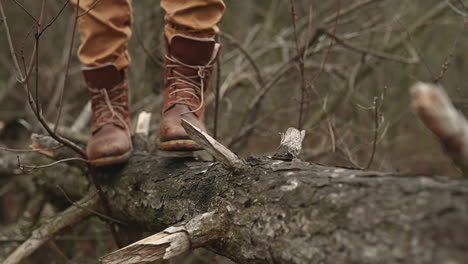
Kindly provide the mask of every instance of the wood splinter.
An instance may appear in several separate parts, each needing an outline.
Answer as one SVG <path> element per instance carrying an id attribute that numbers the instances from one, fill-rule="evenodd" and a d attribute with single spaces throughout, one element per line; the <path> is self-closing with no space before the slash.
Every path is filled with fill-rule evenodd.
<path id="1" fill-rule="evenodd" d="M 150 123 L 152 114 L 144 111 L 139 114 L 135 131 L 136 134 L 140 134 L 145 137 L 148 137 L 150 128 Z"/>
<path id="2" fill-rule="evenodd" d="M 295 128 L 288 128 L 285 134 L 281 134 L 281 142 L 273 158 L 280 160 L 292 160 L 298 157 L 302 148 L 302 143 L 305 136 L 305 130 L 300 131 Z"/>
<path id="3" fill-rule="evenodd" d="M 221 226 L 220 215 L 213 211 L 202 214 L 195 217 L 187 223 L 179 226 L 172 226 L 159 233 L 155 234 L 102 257 L 100 261 L 106 264 L 124 264 L 145 263 L 155 261 L 161 259 L 169 259 L 184 253 L 191 249 L 199 247 L 219 237 Z"/>
<path id="4" fill-rule="evenodd" d="M 241 159 L 234 153 L 223 145 L 217 141 L 212 137 L 195 126 L 186 120 L 182 118 L 181 124 L 187 133 L 191 138 L 193 140 L 214 157 L 218 161 L 222 163 L 224 167 L 228 169 L 238 171 L 242 170 L 247 167 L 246 163 Z"/>
<path id="5" fill-rule="evenodd" d="M 142 111 L 138 116 L 137 122 L 134 135 L 132 137 L 133 146 L 135 151 L 142 151 L 144 152 L 148 151 L 148 139 L 150 128 L 150 123 L 152 114 L 147 112 Z"/>
<path id="6" fill-rule="evenodd" d="M 449 153 L 453 160 L 465 173 L 468 172 L 468 123 L 463 114 L 456 110 L 445 91 L 440 87 L 433 84 L 418 82 L 411 88 L 412 102 L 412 110 L 416 113 L 426 126 L 429 129 L 436 135 L 444 146 L 446 151 Z"/>

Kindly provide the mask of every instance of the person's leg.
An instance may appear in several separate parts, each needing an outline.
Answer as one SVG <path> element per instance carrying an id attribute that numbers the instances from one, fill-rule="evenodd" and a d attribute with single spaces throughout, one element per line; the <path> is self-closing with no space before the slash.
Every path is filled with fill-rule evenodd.
<path id="1" fill-rule="evenodd" d="M 179 34 L 202 38 L 213 38 L 219 30 L 217 24 L 223 16 L 225 6 L 222 0 L 161 0 L 161 6 L 166 12 L 165 20 L 166 22 L 165 30 L 166 36 L 170 41 L 174 35 Z"/>
<path id="2" fill-rule="evenodd" d="M 92 135 L 88 141 L 87 152 L 88 158 L 93 165 L 100 166 L 124 162 L 129 158 L 132 150 L 129 128 L 130 123 L 129 114 L 127 68 L 130 63 L 130 59 L 127 48 L 131 32 L 132 15 L 131 10 L 131 0 L 79 0 L 79 7 L 80 16 L 79 20 L 79 30 L 81 37 L 81 45 L 79 51 L 79 59 L 84 66 L 83 72 L 91 99 L 93 116 Z M 76 7 L 78 0 L 72 0 L 72 2 Z"/>
<path id="3" fill-rule="evenodd" d="M 190 151 L 200 149 L 195 142 L 190 139 L 180 124 L 182 117 L 205 132 L 204 117 L 205 107 L 204 102 L 205 92 L 208 87 L 215 63 L 222 46 L 214 41 L 214 37 L 219 30 L 217 25 L 223 14 L 225 6 L 222 0 L 161 0 L 161 6 L 166 10 L 166 24 L 165 28 L 166 46 L 166 65 L 164 87 L 164 102 L 160 127 L 160 149 L 174 151 Z"/>
<path id="4" fill-rule="evenodd" d="M 130 57 L 128 53 L 128 42 L 131 36 L 132 11 L 131 6 L 131 0 L 80 0 L 80 13 L 83 15 L 78 19 L 81 44 L 78 54 L 80 60 L 83 65 L 90 67 L 94 67 L 109 63 L 114 63 L 119 70 L 126 68 L 130 63 Z M 76 7 L 77 0 L 70 0 Z"/>

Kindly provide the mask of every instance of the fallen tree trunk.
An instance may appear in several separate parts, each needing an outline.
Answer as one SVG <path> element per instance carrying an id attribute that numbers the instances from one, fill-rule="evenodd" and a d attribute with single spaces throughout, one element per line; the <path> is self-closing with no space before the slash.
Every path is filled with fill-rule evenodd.
<path id="1" fill-rule="evenodd" d="M 148 231 L 159 232 L 167 228 L 164 232 L 154 236 L 152 245 L 133 247 L 119 255 L 119 251 L 101 259 L 106 263 L 132 263 L 139 257 L 167 258 L 192 248 L 205 247 L 219 254 L 226 256 L 239 263 L 464 263 L 468 263 L 468 180 L 440 177 L 406 176 L 342 168 L 327 167 L 298 160 L 278 160 L 271 157 L 251 158 L 245 161 L 242 170 L 227 170 L 221 163 L 196 161 L 188 158 L 164 158 L 157 153 L 149 154 L 138 150 L 125 166 L 100 170 L 96 172 L 113 212 L 112 217 L 125 221 L 129 226 L 137 226 Z M 62 172 L 53 168 L 42 172 L 43 186 L 61 186 L 68 194 L 87 189 L 80 187 L 80 183 L 68 184 Z M 85 186 L 86 182 L 83 176 L 81 183 Z"/>
<path id="2" fill-rule="evenodd" d="M 466 263 L 468 259 L 468 185 L 466 181 L 411 176 L 407 177 L 326 167 L 296 161 L 284 162 L 263 158 L 249 160 L 250 169 L 240 174 L 234 174 L 222 168 L 219 164 L 177 162 L 170 160 L 143 156 L 136 157 L 114 180 L 107 190 L 111 198 L 111 205 L 118 217 L 155 231 L 189 220 L 202 213 L 215 211 L 223 224 L 215 230 L 204 230 L 208 235 L 211 231 L 218 233 L 208 246 L 217 253 L 228 257 L 240 263 L 394 263 L 403 260 L 407 263 Z"/>

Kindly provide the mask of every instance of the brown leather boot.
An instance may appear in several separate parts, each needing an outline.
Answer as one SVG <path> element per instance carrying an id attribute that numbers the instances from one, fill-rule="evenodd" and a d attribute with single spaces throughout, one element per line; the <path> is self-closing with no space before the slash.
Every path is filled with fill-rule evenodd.
<path id="1" fill-rule="evenodd" d="M 130 122 L 129 113 L 127 73 L 125 69 L 120 71 L 112 64 L 107 64 L 102 66 L 84 69 L 83 72 L 91 99 L 92 105 L 93 120 L 92 127 L 92 135 L 88 142 L 87 149 L 88 158 L 92 165 L 97 166 L 102 166 L 120 163 L 127 161 L 131 154 L 132 148 L 129 126 Z"/>
<path id="2" fill-rule="evenodd" d="M 181 124 L 181 118 L 185 119 L 202 130 L 206 132 L 206 128 L 204 122 L 205 102 L 205 93 L 208 87 L 213 70 L 214 64 L 221 49 L 221 45 L 210 39 L 204 39 L 192 38 L 180 35 L 175 35 L 172 39 L 170 45 L 166 45 L 167 54 L 165 63 L 166 65 L 164 85 L 164 102 L 160 127 L 160 148 L 169 151 L 192 151 L 201 149 L 186 133 Z"/>

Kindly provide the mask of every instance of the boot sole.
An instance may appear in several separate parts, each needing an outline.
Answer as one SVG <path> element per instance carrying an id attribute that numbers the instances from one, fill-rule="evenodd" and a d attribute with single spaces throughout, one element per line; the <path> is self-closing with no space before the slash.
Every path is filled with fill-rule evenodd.
<path id="1" fill-rule="evenodd" d="M 94 167 L 99 167 L 113 165 L 124 163 L 130 158 L 132 151 L 133 150 L 128 151 L 128 152 L 118 156 L 116 156 L 101 158 L 89 161 L 91 165 L 96 166 Z"/>
<path id="2" fill-rule="evenodd" d="M 160 148 L 161 150 L 170 151 L 195 151 L 203 149 L 194 141 L 192 140 L 172 140 L 170 141 L 160 142 Z"/>

